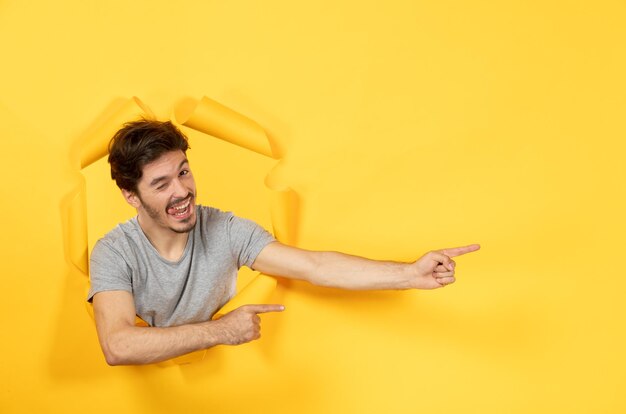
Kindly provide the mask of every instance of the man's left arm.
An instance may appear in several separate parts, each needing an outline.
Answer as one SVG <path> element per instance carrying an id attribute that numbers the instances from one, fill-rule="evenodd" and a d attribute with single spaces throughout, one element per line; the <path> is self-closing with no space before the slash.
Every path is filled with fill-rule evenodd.
<path id="1" fill-rule="evenodd" d="M 273 242 L 266 246 L 257 257 L 251 268 L 266 274 L 295 279 L 305 280 L 315 285 L 355 290 L 418 289 L 433 289 L 442 287 L 455 282 L 455 262 L 451 258 L 478 250 L 480 246 L 476 244 L 455 248 L 430 251 L 413 263 L 407 263 L 387 261 L 379 261 L 337 252 L 311 251 L 285 245 L 279 242 Z"/>

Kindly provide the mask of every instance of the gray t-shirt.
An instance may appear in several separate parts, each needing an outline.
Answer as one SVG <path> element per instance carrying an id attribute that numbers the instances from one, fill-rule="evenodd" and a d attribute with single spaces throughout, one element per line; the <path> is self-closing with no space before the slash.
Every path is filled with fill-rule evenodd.
<path id="1" fill-rule="evenodd" d="M 98 291 L 124 290 L 133 293 L 137 315 L 152 326 L 164 327 L 206 321 L 234 295 L 238 268 L 251 265 L 265 246 L 275 240 L 267 231 L 253 222 L 210 207 L 196 206 L 197 222 L 195 228 L 190 232 L 185 250 L 179 261 L 172 262 L 162 258 L 146 237 L 135 218 L 119 225 L 97 242 L 92 252 L 90 260 L 90 274 L 91 286 L 88 295 L 89 302 Z"/>

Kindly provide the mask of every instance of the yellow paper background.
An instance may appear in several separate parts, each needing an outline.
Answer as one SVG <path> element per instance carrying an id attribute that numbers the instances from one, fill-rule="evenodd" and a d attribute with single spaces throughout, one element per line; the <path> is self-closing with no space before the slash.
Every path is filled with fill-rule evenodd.
<path id="1" fill-rule="evenodd" d="M 0 412 L 270 412 L 274 413 L 415 412 L 431 413 L 624 412 L 626 284 L 623 263 L 626 199 L 625 182 L 626 6 L 619 1 L 435 2 L 266 2 L 70 1 L 66 2 L 0 2 L 3 72 L 0 81 L 1 166 L 4 179 L 2 273 L 0 364 Z M 413 260 L 429 249 L 480 242 L 481 252 L 458 259 L 458 284 L 435 292 L 346 292 L 281 281 L 273 298 L 286 305 L 286 312 L 263 316 L 263 339 L 250 345 L 212 348 L 201 363 L 169 367 L 107 367 L 101 354 L 92 322 L 84 308 L 84 281 L 65 255 L 62 204 L 77 184 L 71 148 L 117 100 L 137 96 L 162 119 L 168 118 L 177 102 L 206 95 L 254 120 L 282 144 L 286 156 L 280 177 L 301 196 L 298 245 L 397 260 Z M 190 155 L 202 201 L 256 220 L 270 229 L 270 194 L 262 183 L 275 161 L 190 132 Z M 86 197 L 93 204 L 93 193 L 110 201 L 110 215 L 130 215 L 112 182 L 103 179 Z M 88 167 L 97 176 L 107 172 L 102 160 Z M 91 226 L 104 225 L 95 208 Z"/>

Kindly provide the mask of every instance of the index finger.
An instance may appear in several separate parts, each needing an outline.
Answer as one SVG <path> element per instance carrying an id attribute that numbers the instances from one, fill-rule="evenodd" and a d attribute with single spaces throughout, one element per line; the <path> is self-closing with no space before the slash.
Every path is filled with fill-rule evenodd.
<path id="1" fill-rule="evenodd" d="M 256 304 L 252 305 L 245 305 L 246 309 L 258 314 L 260 313 L 275 312 L 280 312 L 284 310 L 284 306 L 279 304 Z"/>
<path id="2" fill-rule="evenodd" d="M 458 256 L 479 250 L 481 245 L 477 244 L 473 244 L 466 246 L 453 248 L 449 248 L 440 250 L 439 251 L 449 257 L 454 257 Z"/>

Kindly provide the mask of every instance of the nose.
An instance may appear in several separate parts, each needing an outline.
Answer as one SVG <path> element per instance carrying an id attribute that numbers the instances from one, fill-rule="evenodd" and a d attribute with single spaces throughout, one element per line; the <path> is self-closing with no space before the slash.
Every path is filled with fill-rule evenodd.
<path id="1" fill-rule="evenodd" d="M 173 192 L 172 197 L 175 198 L 183 198 L 187 196 L 189 192 L 189 190 L 188 190 L 180 179 L 181 178 L 176 178 L 173 182 L 173 187 L 172 185 Z"/>

